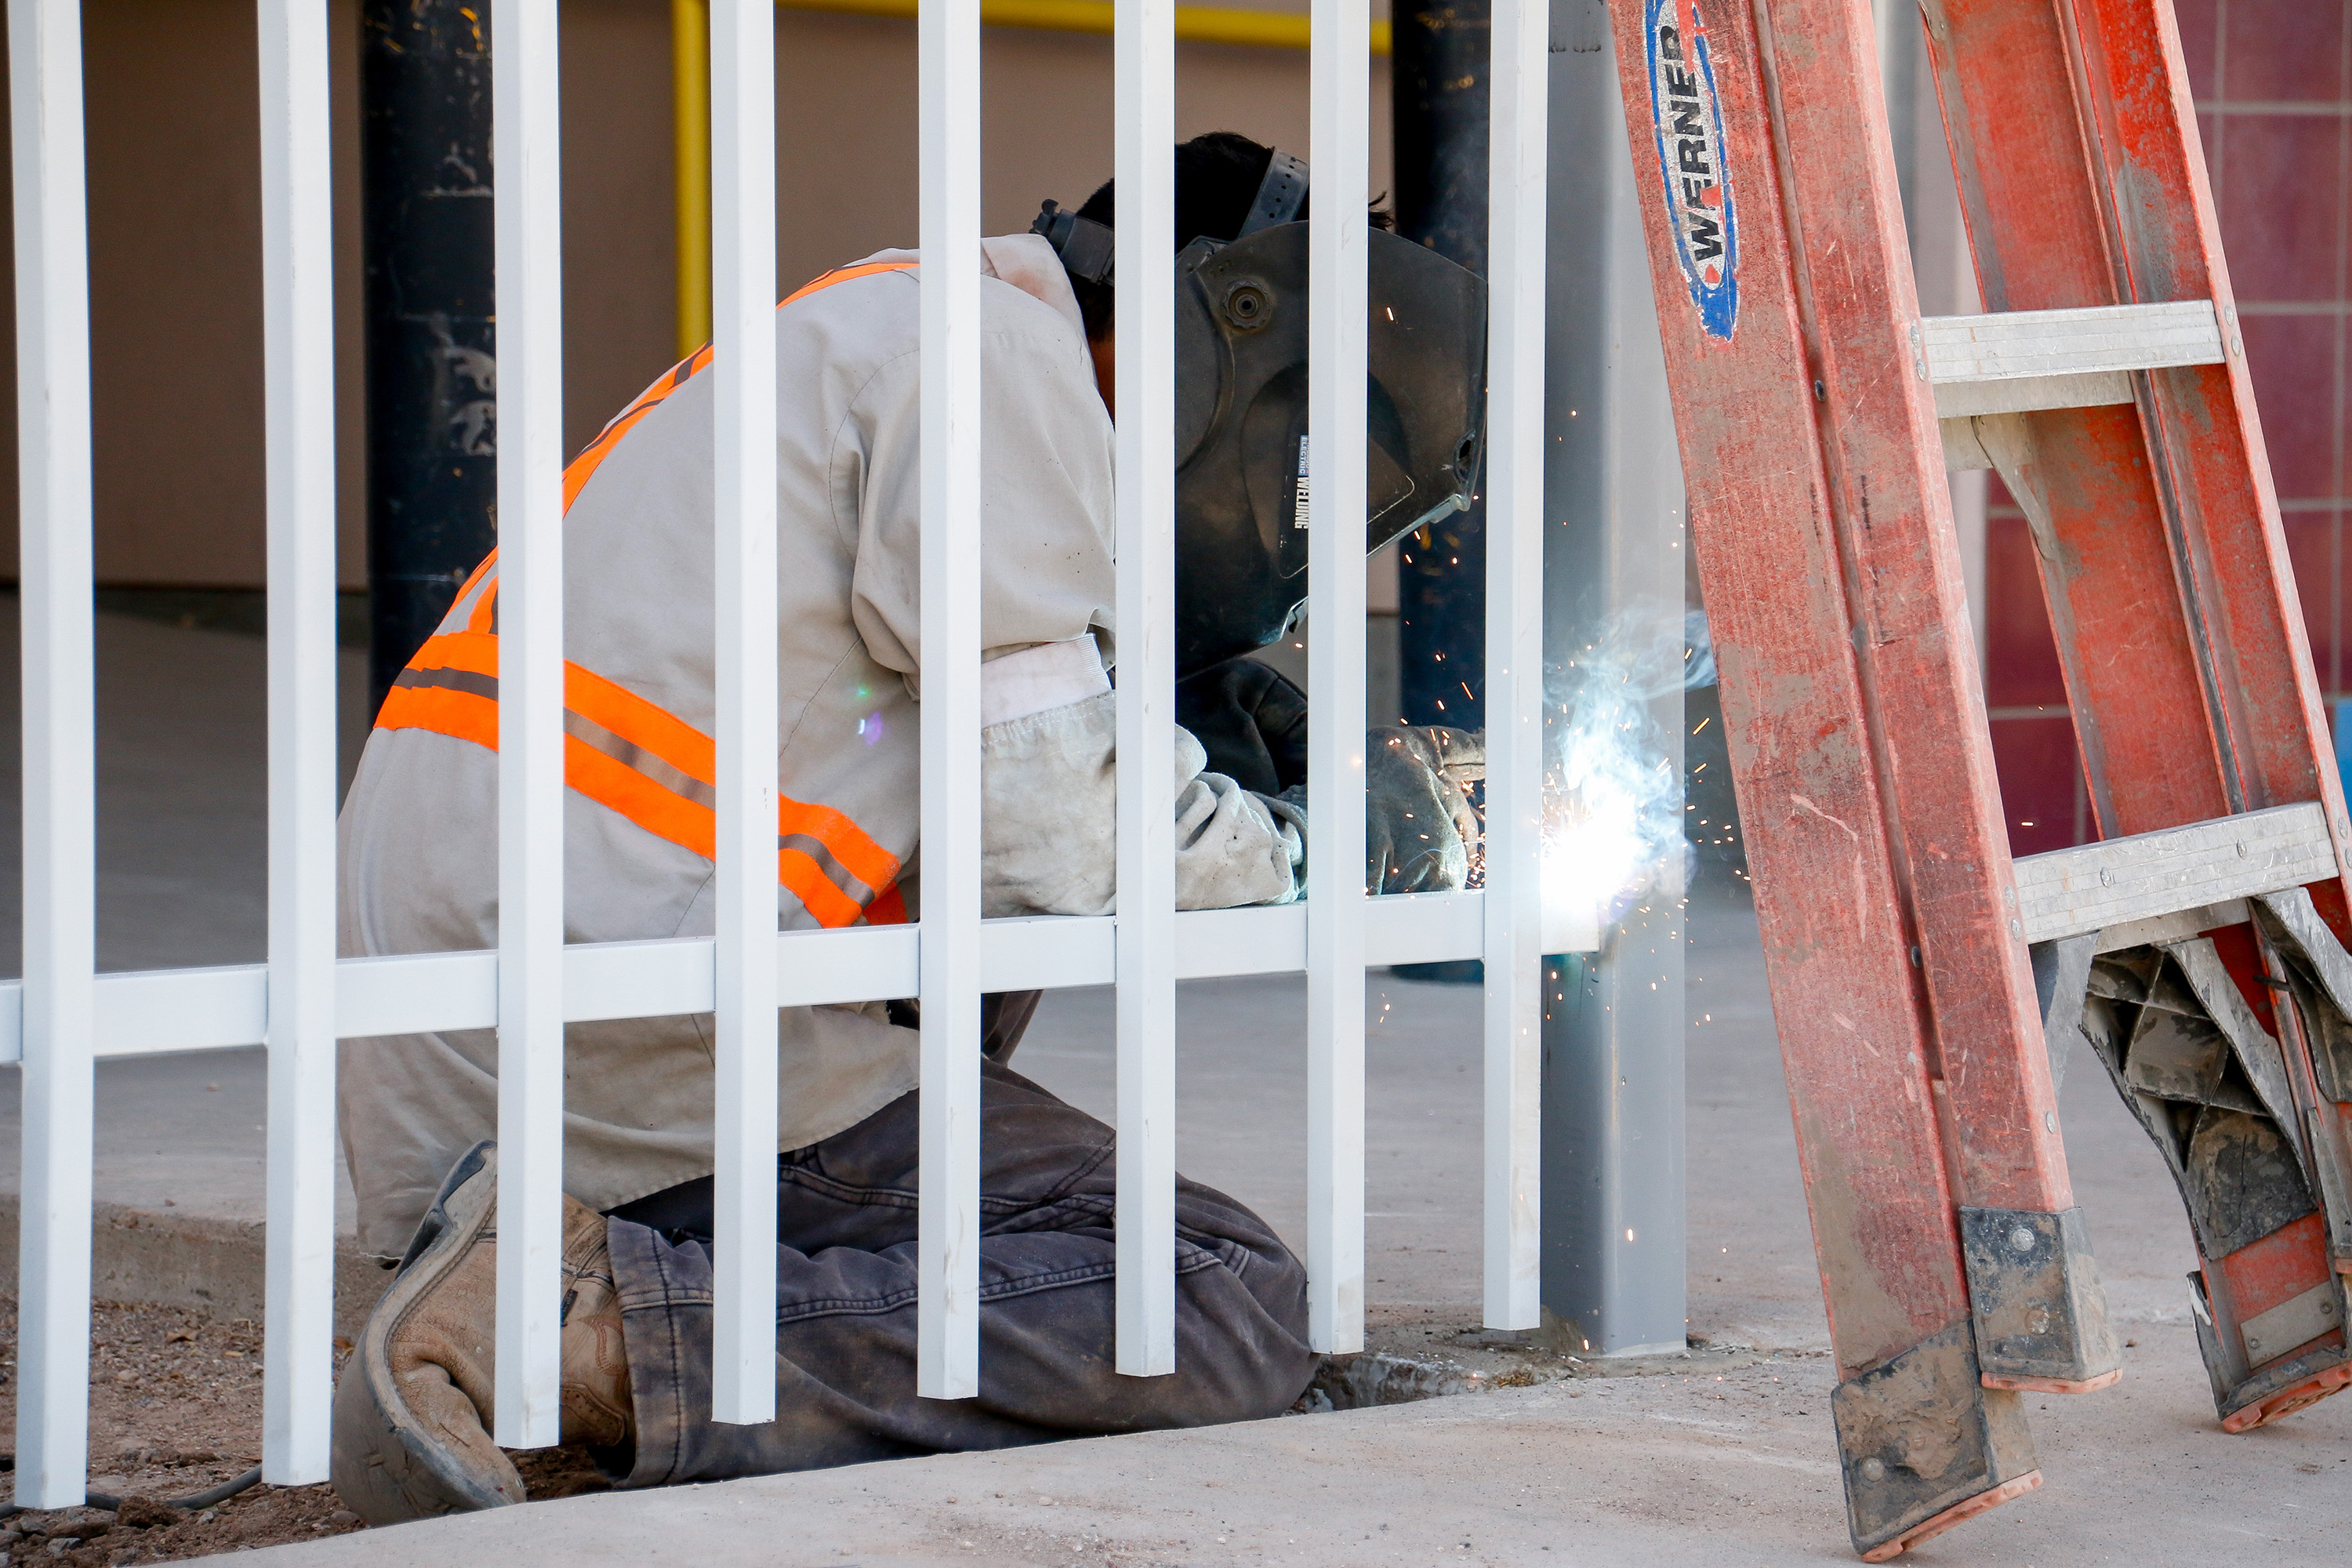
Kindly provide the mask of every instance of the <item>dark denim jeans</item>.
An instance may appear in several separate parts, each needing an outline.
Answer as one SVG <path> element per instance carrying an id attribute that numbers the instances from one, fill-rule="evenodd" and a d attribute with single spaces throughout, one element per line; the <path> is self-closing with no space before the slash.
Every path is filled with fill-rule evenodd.
<path id="1" fill-rule="evenodd" d="M 1112 1131 L 992 1060 L 982 1063 L 981 1394 L 974 1399 L 936 1402 L 916 1396 L 918 1104 L 911 1092 L 846 1131 L 780 1159 L 776 1422 L 757 1427 L 710 1422 L 711 1294 L 709 1182 L 693 1183 L 614 1210 L 608 1232 L 622 1307 L 638 1433 L 627 1485 L 648 1486 L 805 1469 L 940 1451 L 1011 1447 L 1063 1437 L 1238 1421 L 1278 1415 L 1305 1390 L 1318 1360 L 1306 1345 L 1305 1270 L 1262 1220 L 1231 1198 L 1180 1178 L 1177 1199 L 1177 1372 L 1166 1377 L 1126 1378 L 1114 1372 L 1114 1150 Z"/>

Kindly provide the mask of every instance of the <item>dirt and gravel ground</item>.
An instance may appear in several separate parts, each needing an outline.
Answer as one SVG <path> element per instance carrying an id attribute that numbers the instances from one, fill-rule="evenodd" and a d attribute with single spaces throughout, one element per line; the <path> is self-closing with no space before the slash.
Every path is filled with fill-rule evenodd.
<path id="1" fill-rule="evenodd" d="M 125 1500 L 121 1510 L 80 1509 L 16 1512 L 0 1522 L 0 1547 L 9 1563 L 66 1563 L 70 1568 L 167 1562 L 315 1539 L 364 1528 L 328 1485 L 286 1488 L 257 1485 L 215 1506 L 193 1512 L 166 1506 L 166 1500 L 198 1494 L 238 1476 L 260 1462 L 262 1398 L 260 1325 L 182 1309 L 100 1303 L 93 1325 L 89 1490 Z M 518 1458 L 534 1500 L 605 1489 L 583 1454 L 561 1449 Z M 13 1431 L 16 1388 L 15 1300 L 0 1297 L 0 1431 Z"/>
<path id="2" fill-rule="evenodd" d="M 320 1539 L 365 1529 L 328 1485 L 286 1488 L 257 1485 L 215 1505 L 190 1511 L 169 1504 L 226 1483 L 259 1464 L 261 1419 L 260 1329 L 254 1321 L 181 1309 L 100 1304 L 92 1339 L 91 1491 L 124 1500 L 120 1510 L 90 1508 L 17 1512 L 0 1521 L 0 1548 L 7 1562 L 84 1568 L 175 1561 Z M 1302 1404 L 1302 1412 L 1414 1399 L 1592 1377 L 1601 1371 L 1578 1356 L 1484 1334 L 1454 1312 L 1408 1307 L 1377 1312 L 1368 1354 L 1335 1367 Z M 584 1451 L 558 1449 L 516 1456 L 531 1497 L 538 1500 L 610 1489 Z M 1752 1367 L 1768 1358 L 1756 1352 L 1694 1346 L 1696 1356 L 1657 1364 L 1614 1363 L 1608 1375 L 1664 1374 L 1684 1380 Z M 0 1430 L 14 1424 L 16 1302 L 0 1297 Z"/>

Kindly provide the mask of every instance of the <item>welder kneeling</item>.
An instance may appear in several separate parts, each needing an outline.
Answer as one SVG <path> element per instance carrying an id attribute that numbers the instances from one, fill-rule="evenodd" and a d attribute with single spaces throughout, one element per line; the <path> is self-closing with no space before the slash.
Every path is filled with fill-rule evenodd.
<path id="1" fill-rule="evenodd" d="M 981 1393 L 961 1402 L 916 1396 L 917 1037 L 910 1003 L 782 1009 L 775 1422 L 753 1427 L 711 1422 L 712 1068 L 708 1016 L 582 1023 L 567 1028 L 561 1432 L 634 1487 L 1276 1415 L 1309 1379 L 1303 1269 L 1265 1223 L 1226 1195 L 1180 1179 L 1176 1374 L 1129 1379 L 1114 1373 L 1113 1134 L 1008 1068 L 1035 994 L 986 998 L 982 1088 Z M 1285 902 L 1300 897 L 1308 841 L 1298 691 L 1247 654 L 1278 637 L 1306 595 L 1306 166 L 1235 135 L 1178 148 L 1178 903 L 1186 909 Z M 780 923 L 786 931 L 907 921 L 918 910 L 919 319 L 914 252 L 887 251 L 824 276 L 778 309 Z M 987 915 L 1107 914 L 1115 907 L 1110 186 L 1073 214 L 1048 204 L 1031 234 L 983 241 L 982 878 Z M 713 397 L 708 349 L 656 381 L 566 471 L 567 936 L 580 942 L 707 935 L 713 931 Z M 522 1500 L 523 1483 L 493 1433 L 497 1039 L 483 1029 L 357 1041 L 343 1052 L 340 1110 L 364 1247 L 402 1261 L 337 1390 L 333 1479 L 372 1523 Z M 497 557 L 479 567 L 384 703 L 342 816 L 342 950 L 352 956 L 497 946 Z M 1479 456 L 1485 322 L 1479 282 L 1432 252 L 1372 233 L 1369 549 L 1467 501 Z M 1395 728 L 1370 738 L 1370 884 L 1386 891 L 1460 886 L 1477 736 Z"/>

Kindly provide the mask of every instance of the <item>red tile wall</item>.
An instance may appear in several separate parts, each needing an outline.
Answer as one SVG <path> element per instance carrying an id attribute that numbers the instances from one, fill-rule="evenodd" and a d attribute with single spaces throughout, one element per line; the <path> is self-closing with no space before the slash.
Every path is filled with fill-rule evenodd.
<path id="1" fill-rule="evenodd" d="M 2174 0 L 2256 395 L 2320 682 L 2332 702 L 2347 693 L 2345 628 L 2347 417 L 2348 216 L 2352 216 L 2352 0 Z M 1987 695 L 2013 853 L 2033 854 L 2096 837 L 2085 806 L 2079 764 L 2025 521 L 1995 479 L 1990 489 L 1987 576 Z"/>

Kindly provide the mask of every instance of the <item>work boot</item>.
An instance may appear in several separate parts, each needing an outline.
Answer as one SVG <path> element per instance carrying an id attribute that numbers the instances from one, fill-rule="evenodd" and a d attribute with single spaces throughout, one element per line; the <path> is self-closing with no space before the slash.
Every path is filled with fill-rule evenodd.
<path id="1" fill-rule="evenodd" d="M 566 1195 L 562 1266 L 564 1287 L 561 1343 L 561 1441 L 611 1449 L 634 1440 L 635 1431 L 632 1393 L 617 1289 L 612 1272 L 605 1217 Z"/>
<path id="2" fill-rule="evenodd" d="M 522 1478 L 494 1439 L 497 1160 L 495 1144 L 484 1142 L 455 1164 L 414 1237 L 394 1281 L 374 1310 L 337 1390 L 331 1473 L 339 1495 L 373 1525 L 524 1501 Z M 563 1236 L 562 1441 L 611 1446 L 626 1441 L 633 1432 L 627 1372 L 603 1216 L 566 1196 Z"/>

